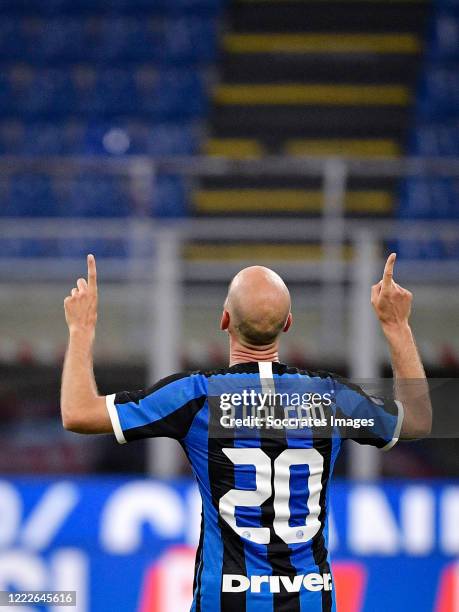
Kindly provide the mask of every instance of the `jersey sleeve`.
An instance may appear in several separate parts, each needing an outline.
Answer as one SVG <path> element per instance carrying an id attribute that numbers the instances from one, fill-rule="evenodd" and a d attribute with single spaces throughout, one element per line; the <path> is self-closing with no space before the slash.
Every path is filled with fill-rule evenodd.
<path id="1" fill-rule="evenodd" d="M 168 437 L 180 440 L 185 437 L 197 412 L 202 408 L 207 397 L 204 378 L 197 374 L 176 374 L 161 380 L 152 387 L 145 390 L 133 391 L 125 391 L 106 396 L 106 405 L 117 441 L 122 444 L 134 440 L 155 437 Z"/>
<path id="2" fill-rule="evenodd" d="M 351 439 L 361 444 L 372 445 L 385 451 L 389 450 L 398 442 L 404 415 L 403 404 L 397 400 L 369 395 L 359 386 L 342 379 L 334 379 L 334 388 L 335 402 L 334 417 L 340 423 L 339 428 L 341 436 Z"/>

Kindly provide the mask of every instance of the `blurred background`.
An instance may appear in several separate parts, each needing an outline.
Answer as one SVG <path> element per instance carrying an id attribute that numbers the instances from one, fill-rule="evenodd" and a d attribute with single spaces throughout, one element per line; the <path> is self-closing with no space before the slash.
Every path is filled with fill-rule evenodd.
<path id="1" fill-rule="evenodd" d="M 429 377 L 457 378 L 459 366 L 459 3 L 451 0 L 0 0 L 0 589 L 77 589 L 77 611 L 181 612 L 188 609 L 201 506 L 187 465 L 176 443 L 161 441 L 119 447 L 111 437 L 86 437 L 64 432 L 59 417 L 59 377 L 67 338 L 62 303 L 78 276 L 84 275 L 87 252 L 97 256 L 101 295 L 95 370 L 101 393 L 143 387 L 176 370 L 223 366 L 227 361 L 227 337 L 217 330 L 228 281 L 242 267 L 256 263 L 271 266 L 286 279 L 293 297 L 294 329 L 283 338 L 282 360 L 309 369 L 327 369 L 362 380 L 391 376 L 388 355 L 369 306 L 369 286 L 379 279 L 385 255 L 397 250 L 397 280 L 414 292 L 413 328 Z M 332 550 L 341 612 L 459 611 L 459 442 L 443 439 L 398 445 L 387 455 L 348 442 L 340 460 L 332 496 Z"/>

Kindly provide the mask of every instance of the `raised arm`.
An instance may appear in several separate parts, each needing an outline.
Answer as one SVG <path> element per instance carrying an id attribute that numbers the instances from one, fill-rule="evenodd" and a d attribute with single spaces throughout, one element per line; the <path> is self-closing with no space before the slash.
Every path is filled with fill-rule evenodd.
<path id="1" fill-rule="evenodd" d="M 93 369 L 93 348 L 97 316 L 97 282 L 96 263 L 93 255 L 88 255 L 87 261 L 88 269 L 88 279 L 78 278 L 77 287 L 73 288 L 70 295 L 64 299 L 65 316 L 69 331 L 69 340 L 64 363 L 61 391 L 61 411 L 63 424 L 65 429 L 79 433 L 108 433 L 113 431 L 106 407 L 105 398 L 98 395 Z"/>
<path id="2" fill-rule="evenodd" d="M 403 404 L 404 410 L 404 418 L 401 430 L 401 438 L 408 439 L 414 439 L 427 436 L 431 432 L 432 420 L 432 412 L 428 385 L 425 373 L 409 323 L 413 295 L 393 281 L 393 273 L 396 255 L 392 253 L 386 262 L 382 280 L 371 288 L 371 302 L 380 322 L 381 326 L 389 347 L 393 371 L 396 397 Z"/>

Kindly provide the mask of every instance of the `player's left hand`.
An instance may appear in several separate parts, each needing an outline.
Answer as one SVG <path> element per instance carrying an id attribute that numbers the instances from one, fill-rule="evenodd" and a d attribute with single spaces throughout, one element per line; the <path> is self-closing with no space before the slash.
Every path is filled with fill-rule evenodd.
<path id="1" fill-rule="evenodd" d="M 88 276 L 87 280 L 83 278 L 77 279 L 77 286 L 72 289 L 70 295 L 65 298 L 64 305 L 66 321 L 70 332 L 81 331 L 89 334 L 94 337 L 97 319 L 98 290 L 97 289 L 97 275 L 95 257 L 91 254 L 87 256 Z"/>
<path id="2" fill-rule="evenodd" d="M 411 292 L 398 285 L 393 279 L 393 271 L 396 258 L 396 253 L 391 253 L 386 262 L 382 280 L 372 286 L 371 293 L 371 303 L 382 326 L 391 328 L 405 326 L 408 324 L 413 296 Z"/>

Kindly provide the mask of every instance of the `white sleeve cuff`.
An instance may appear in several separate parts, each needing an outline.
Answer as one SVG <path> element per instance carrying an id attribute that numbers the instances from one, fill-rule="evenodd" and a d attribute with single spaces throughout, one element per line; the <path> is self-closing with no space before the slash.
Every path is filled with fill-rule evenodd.
<path id="1" fill-rule="evenodd" d="M 396 427 L 394 433 L 392 440 L 388 442 L 385 446 L 380 449 L 383 451 L 387 451 L 394 447 L 397 442 L 398 442 L 404 417 L 404 411 L 403 404 L 398 400 L 394 400 L 398 408 L 398 415 Z"/>
<path id="2" fill-rule="evenodd" d="M 117 410 L 115 404 L 115 394 L 106 396 L 106 404 L 108 412 L 112 425 L 114 433 L 119 444 L 123 444 L 127 442 L 124 436 L 121 426 Z"/>

